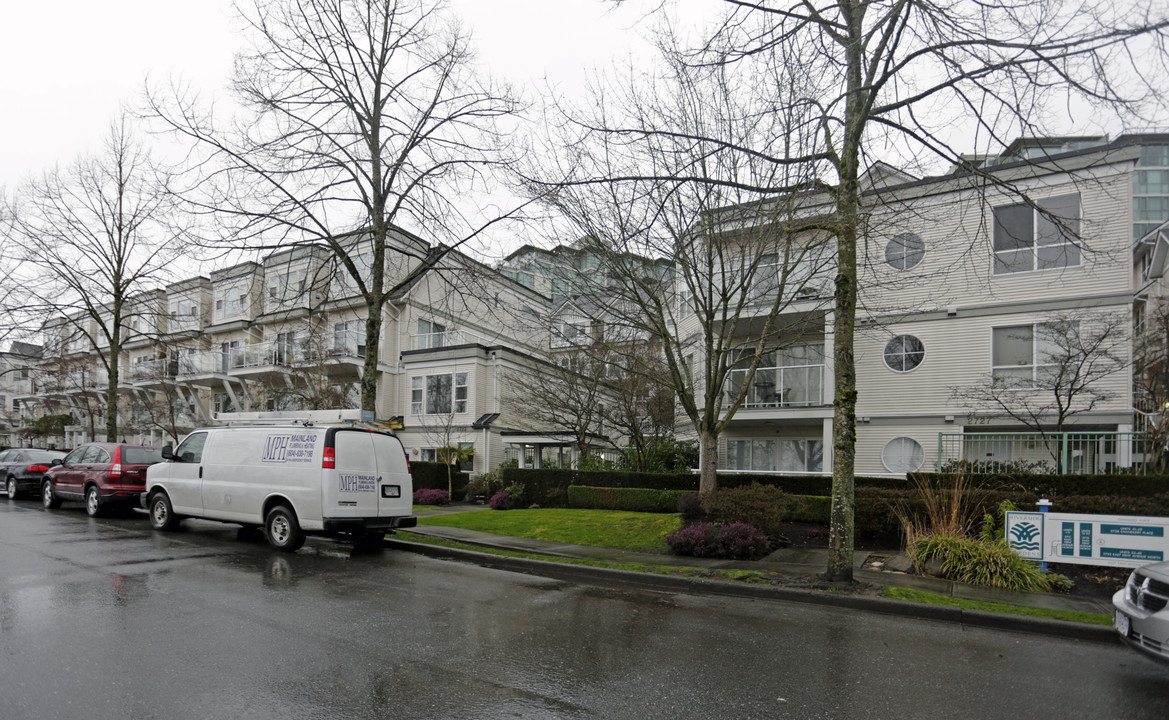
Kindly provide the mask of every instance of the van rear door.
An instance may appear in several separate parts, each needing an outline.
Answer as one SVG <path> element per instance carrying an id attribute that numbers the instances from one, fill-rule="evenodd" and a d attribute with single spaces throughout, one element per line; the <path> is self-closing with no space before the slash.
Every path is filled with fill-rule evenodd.
<path id="1" fill-rule="evenodd" d="M 333 439 L 334 471 L 330 474 L 326 472 L 323 493 L 323 517 L 342 518 L 373 517 L 378 516 L 378 465 L 375 456 L 373 434 L 362 430 L 338 429 L 330 433 Z"/>
<path id="2" fill-rule="evenodd" d="M 408 471 L 404 447 L 398 437 L 375 432 L 372 436 L 378 471 L 378 516 L 408 516 L 412 514 L 412 479 Z"/>

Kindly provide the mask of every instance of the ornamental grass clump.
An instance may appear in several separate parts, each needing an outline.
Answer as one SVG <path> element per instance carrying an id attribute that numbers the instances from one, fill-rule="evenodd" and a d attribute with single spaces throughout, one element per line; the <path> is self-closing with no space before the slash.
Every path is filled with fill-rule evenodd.
<path id="1" fill-rule="evenodd" d="M 445 505 L 450 503 L 450 495 L 448 491 L 436 489 L 421 489 L 415 491 L 413 495 L 413 501 L 415 505 Z"/>
<path id="2" fill-rule="evenodd" d="M 1047 592 L 1052 589 L 1051 579 L 1035 564 L 1023 558 L 1013 551 L 1005 541 L 998 540 L 990 541 L 951 535 L 922 535 L 915 538 L 908 550 L 909 556 L 920 570 L 931 558 L 942 561 L 942 573 L 947 579 L 971 584 L 1022 591 Z"/>

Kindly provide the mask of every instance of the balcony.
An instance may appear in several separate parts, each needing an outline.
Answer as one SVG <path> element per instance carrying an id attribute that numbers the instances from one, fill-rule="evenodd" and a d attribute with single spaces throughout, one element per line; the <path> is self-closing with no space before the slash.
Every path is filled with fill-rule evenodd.
<path id="1" fill-rule="evenodd" d="M 487 343 L 491 341 L 481 336 L 461 330 L 421 334 L 414 334 L 410 336 L 410 349 L 417 350 L 435 349 L 445 347 L 463 345 L 473 343 Z"/>
<path id="2" fill-rule="evenodd" d="M 823 382 L 825 365 L 820 364 L 757 368 L 741 408 L 747 409 L 801 407 L 823 406 Z M 731 370 L 727 382 L 728 402 L 733 402 L 747 377 L 747 370 Z"/>

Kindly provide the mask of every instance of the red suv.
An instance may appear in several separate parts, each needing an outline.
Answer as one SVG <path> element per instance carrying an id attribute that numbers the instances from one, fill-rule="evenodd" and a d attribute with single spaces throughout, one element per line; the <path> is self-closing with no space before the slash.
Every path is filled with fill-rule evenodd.
<path id="1" fill-rule="evenodd" d="M 65 500 L 84 502 L 88 516 L 96 517 L 109 505 L 135 506 L 145 488 L 146 467 L 162 460 L 160 448 L 111 443 L 90 443 L 77 447 L 61 460 L 52 460 L 50 468 L 45 474 L 42 486 L 42 500 L 46 509 L 55 509 Z"/>

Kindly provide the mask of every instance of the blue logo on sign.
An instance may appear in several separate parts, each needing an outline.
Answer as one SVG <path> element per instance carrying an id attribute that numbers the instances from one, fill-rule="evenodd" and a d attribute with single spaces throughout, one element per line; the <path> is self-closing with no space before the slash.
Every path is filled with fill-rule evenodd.
<path id="1" fill-rule="evenodd" d="M 1018 523 L 1011 528 L 1010 533 L 1012 537 L 1009 543 L 1012 548 L 1021 550 L 1032 551 L 1039 551 L 1040 545 L 1036 538 L 1040 535 L 1040 529 L 1032 523 Z"/>

